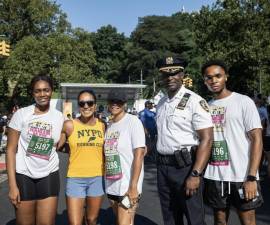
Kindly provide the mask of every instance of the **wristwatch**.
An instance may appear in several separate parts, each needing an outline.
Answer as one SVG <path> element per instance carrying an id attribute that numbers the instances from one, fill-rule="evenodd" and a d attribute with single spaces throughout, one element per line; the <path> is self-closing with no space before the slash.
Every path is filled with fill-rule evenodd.
<path id="1" fill-rule="evenodd" d="M 190 174 L 190 176 L 195 177 L 199 177 L 203 174 L 201 173 L 197 170 L 192 170 Z"/>
<path id="2" fill-rule="evenodd" d="M 257 177 L 252 175 L 248 175 L 246 179 L 246 181 L 251 181 L 252 182 L 257 180 Z"/>

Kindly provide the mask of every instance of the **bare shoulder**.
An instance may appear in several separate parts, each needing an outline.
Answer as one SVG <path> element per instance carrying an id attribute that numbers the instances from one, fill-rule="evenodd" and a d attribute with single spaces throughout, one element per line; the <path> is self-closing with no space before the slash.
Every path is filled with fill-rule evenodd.
<path id="1" fill-rule="evenodd" d="M 73 120 L 66 120 L 63 125 L 63 131 L 68 135 L 66 136 L 70 136 L 74 129 L 74 127 Z"/>

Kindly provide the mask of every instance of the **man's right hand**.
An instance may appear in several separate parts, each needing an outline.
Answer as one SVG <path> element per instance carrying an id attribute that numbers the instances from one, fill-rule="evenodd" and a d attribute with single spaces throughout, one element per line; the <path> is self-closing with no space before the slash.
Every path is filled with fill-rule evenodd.
<path id="1" fill-rule="evenodd" d="M 17 208 L 20 203 L 20 195 L 18 187 L 16 186 L 17 187 L 10 188 L 9 193 L 8 195 L 10 200 L 13 205 Z"/>

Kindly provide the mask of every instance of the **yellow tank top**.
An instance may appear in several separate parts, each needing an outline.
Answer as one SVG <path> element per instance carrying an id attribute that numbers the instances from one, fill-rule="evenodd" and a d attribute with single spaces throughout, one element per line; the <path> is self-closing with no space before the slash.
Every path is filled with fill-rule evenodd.
<path id="1" fill-rule="evenodd" d="M 92 126 L 83 124 L 77 121 L 73 120 L 73 125 L 74 129 L 72 133 L 68 138 L 68 142 L 70 147 L 70 153 L 68 170 L 67 177 L 86 177 L 103 176 L 104 170 L 103 143 L 104 145 L 104 133 L 103 129 L 104 125 L 102 122 L 97 119 L 96 124 Z"/>

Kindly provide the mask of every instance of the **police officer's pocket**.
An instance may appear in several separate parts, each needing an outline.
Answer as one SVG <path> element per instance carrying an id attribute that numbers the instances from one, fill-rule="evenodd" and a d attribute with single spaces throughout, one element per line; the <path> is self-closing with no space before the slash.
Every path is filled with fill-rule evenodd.
<path id="1" fill-rule="evenodd" d="M 177 125 L 180 124 L 186 123 L 191 121 L 191 113 L 189 111 L 183 110 L 175 109 L 173 114 L 169 115 L 169 123 L 168 123 L 169 125 L 172 129 L 178 127 Z"/>

